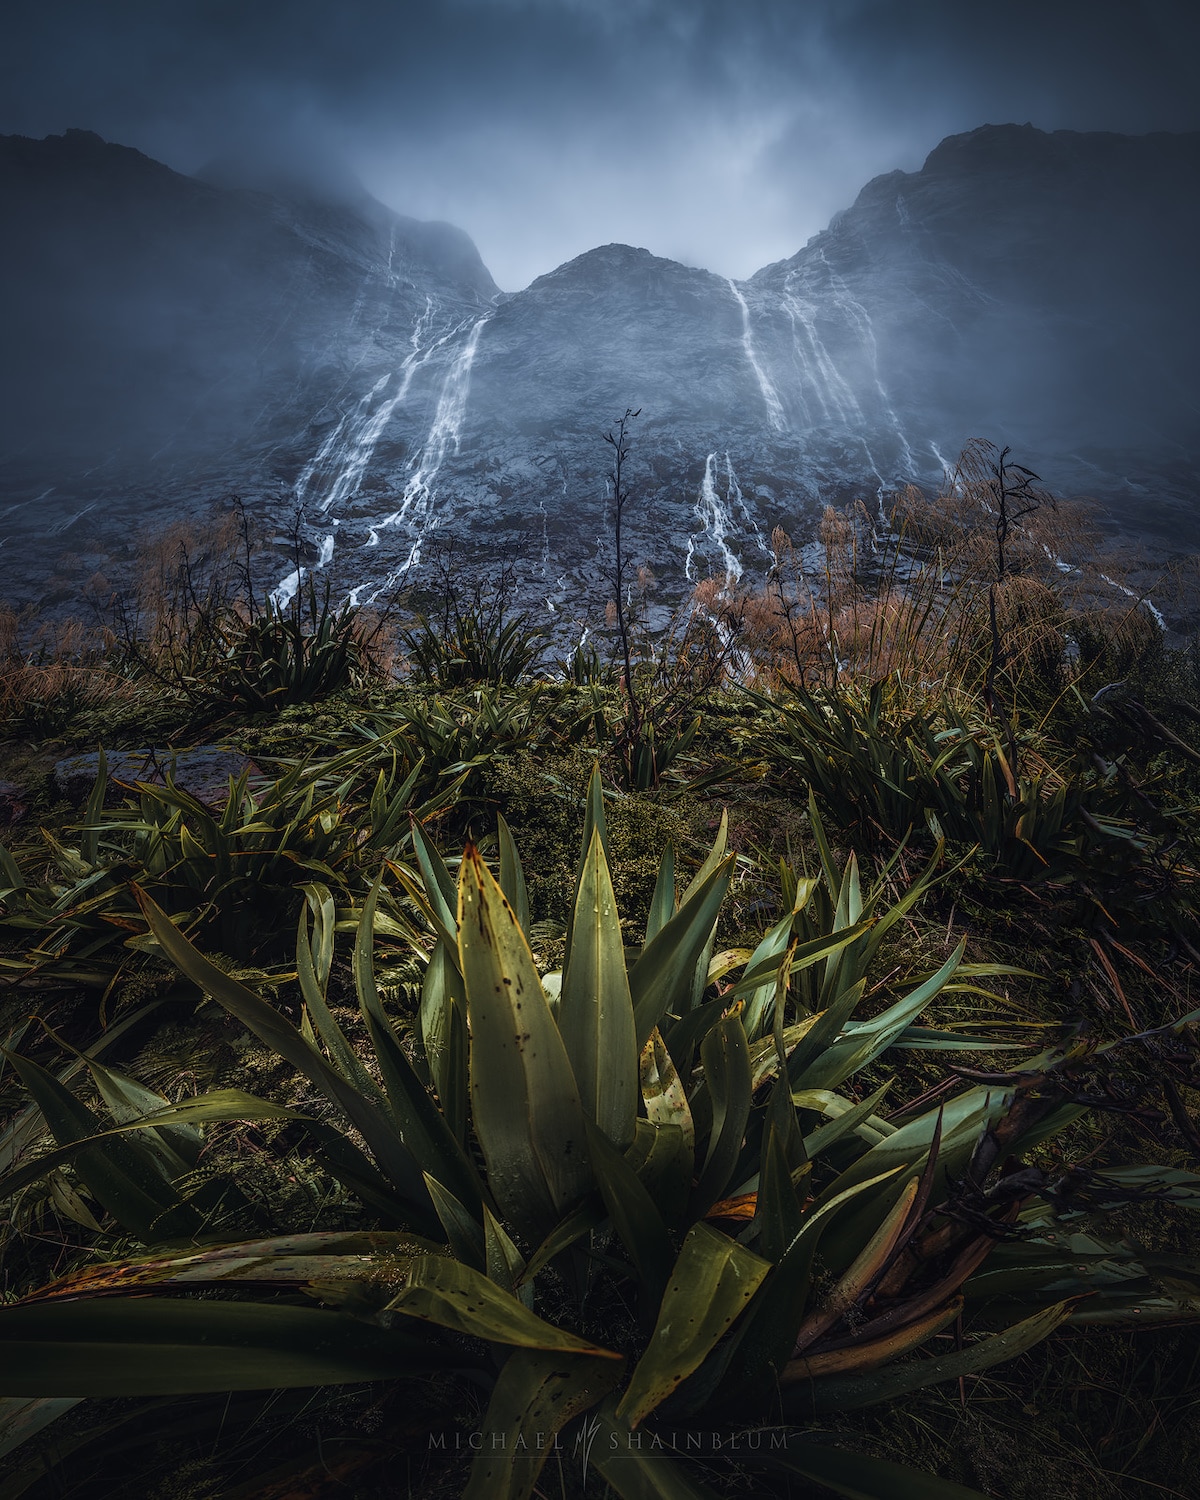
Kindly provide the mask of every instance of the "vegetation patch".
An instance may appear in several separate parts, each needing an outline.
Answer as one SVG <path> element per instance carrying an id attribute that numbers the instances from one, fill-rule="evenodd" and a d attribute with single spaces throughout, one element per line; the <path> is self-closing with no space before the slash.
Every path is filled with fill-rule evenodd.
<path id="1" fill-rule="evenodd" d="M 758 592 L 707 583 L 668 634 L 650 636 L 631 567 L 610 633 L 556 664 L 548 640 L 487 587 L 409 600 L 386 622 L 299 587 L 293 601 L 255 601 L 232 531 L 224 549 L 181 540 L 122 628 L 7 629 L 3 691 L 14 794 L 0 857 L 0 1194 L 5 1204 L 0 1425 L 6 1496 L 591 1495 L 1109 1496 L 1188 1492 L 1198 1444 L 1194 1216 L 1200 1202 L 1198 686 L 1195 647 L 1169 648 L 1148 607 L 1103 580 L 1081 529 L 999 454 L 973 449 L 942 497 L 900 496 L 888 520 L 832 513 L 809 548 L 776 534 L 773 571 Z M 189 750 L 219 744 L 237 759 L 217 781 L 184 782 Z M 54 764 L 92 753 L 87 787 L 71 800 L 54 780 Z"/>

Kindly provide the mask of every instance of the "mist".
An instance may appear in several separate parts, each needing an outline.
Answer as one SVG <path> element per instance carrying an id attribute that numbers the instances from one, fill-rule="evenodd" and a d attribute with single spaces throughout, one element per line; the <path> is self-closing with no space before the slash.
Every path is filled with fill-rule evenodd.
<path id="1" fill-rule="evenodd" d="M 877 173 L 916 169 L 941 138 L 989 122 L 1028 121 L 1043 129 L 1177 131 L 1200 127 L 1200 105 L 1188 70 L 1200 37 L 1200 14 L 1183 0 L 966 6 L 947 0 L 741 0 L 445 0 L 435 5 L 369 0 L 263 0 L 255 5 L 53 0 L 9 9 L 0 29 L 0 132 L 37 136 L 83 125 L 191 174 L 215 159 L 247 157 L 317 162 L 327 184 L 337 162 L 398 213 L 454 223 L 470 233 L 500 288 L 513 291 L 595 245 L 618 241 L 738 279 L 799 249 Z"/>

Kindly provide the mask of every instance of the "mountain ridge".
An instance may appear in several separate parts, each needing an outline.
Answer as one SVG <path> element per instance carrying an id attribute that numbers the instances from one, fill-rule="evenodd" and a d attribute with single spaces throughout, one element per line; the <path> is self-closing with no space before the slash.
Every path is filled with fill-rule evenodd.
<path id="1" fill-rule="evenodd" d="M 377 597 L 451 532 L 482 558 L 524 547 L 529 585 L 554 609 L 571 608 L 604 569 L 607 453 L 600 436 L 616 414 L 641 406 L 634 460 L 647 513 L 637 545 L 676 593 L 708 567 L 732 577 L 763 562 L 762 537 L 776 524 L 802 529 L 824 502 L 934 480 L 968 437 L 994 436 L 1061 487 L 1099 490 L 1136 530 L 1196 535 L 1196 297 L 1190 263 L 1200 223 L 1185 184 L 1200 161 L 1200 135 L 1128 137 L 987 125 L 937 144 L 919 171 L 880 174 L 797 253 L 737 281 L 624 244 L 593 247 L 513 293 L 499 293 L 469 237 L 453 226 L 421 224 L 351 191 L 346 202 L 202 182 L 83 131 L 39 142 L 0 137 L 0 199 L 17 229 L 1 252 L 13 329 L 0 404 L 1 474 L 11 535 L 0 568 L 20 550 L 27 578 L 43 585 L 68 545 L 90 566 L 118 565 L 140 520 L 199 511 L 223 494 L 237 493 L 270 533 L 299 505 L 308 567 L 331 566 L 359 598 Z"/>

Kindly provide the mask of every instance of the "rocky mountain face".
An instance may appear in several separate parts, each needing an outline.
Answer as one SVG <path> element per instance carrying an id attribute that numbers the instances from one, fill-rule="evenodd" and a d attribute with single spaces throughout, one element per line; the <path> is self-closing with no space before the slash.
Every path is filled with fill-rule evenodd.
<path id="1" fill-rule="evenodd" d="M 46 141 L 0 140 L 7 343 L 1 404 L 0 575 L 42 592 L 69 549 L 77 572 L 119 561 L 137 527 L 239 495 L 277 540 L 300 507 L 304 569 L 327 569 L 362 601 L 382 596 L 449 539 L 471 560 L 513 554 L 531 593 L 564 619 L 601 595 L 609 539 L 606 428 L 628 408 L 642 410 L 633 427 L 634 549 L 676 598 L 689 579 L 762 570 L 773 525 L 802 533 L 825 501 L 879 496 L 908 481 L 935 482 L 969 437 L 990 437 L 1062 490 L 1095 494 L 1120 527 L 1182 547 L 1199 545 L 1195 254 L 1200 136 L 1074 134 L 1003 125 L 944 140 L 917 173 L 881 176 L 803 250 L 739 283 L 617 244 L 589 251 L 512 296 L 499 295 L 466 235 L 398 217 L 355 188 L 249 187 L 226 168 L 199 182 L 80 131 Z M 285 595 L 297 581 L 282 544 L 272 566 Z"/>
<path id="2" fill-rule="evenodd" d="M 1200 204 L 1191 188 L 1200 167 L 1200 137 L 1156 135 L 1134 138 L 1007 126 L 944 140 L 917 174 L 891 173 L 868 184 L 852 208 L 792 259 L 758 272 L 749 283 L 759 316 L 775 325 L 774 349 L 788 345 L 786 322 L 807 329 L 825 319 L 824 341 L 870 426 L 889 427 L 914 447 L 970 430 L 1014 443 L 1063 475 L 1091 463 L 1103 475 L 1120 475 L 1128 458 L 1141 470 L 1194 456 L 1198 424 L 1193 350 L 1198 310 L 1194 266 Z M 825 415 L 820 392 L 803 377 L 786 383 L 799 400 L 788 416 L 803 423 Z"/>
<path id="3" fill-rule="evenodd" d="M 0 575 L 12 587 L 48 587 L 57 568 L 64 584 L 126 552 L 137 529 L 200 513 L 223 497 L 238 494 L 269 525 L 320 437 L 388 371 L 402 365 L 418 326 L 433 340 L 455 335 L 499 294 L 470 239 L 453 226 L 402 219 L 351 185 L 335 199 L 290 183 L 287 197 L 220 180 L 201 182 L 82 130 L 40 141 L 0 137 L 0 282 L 5 335 L 0 372 Z"/>

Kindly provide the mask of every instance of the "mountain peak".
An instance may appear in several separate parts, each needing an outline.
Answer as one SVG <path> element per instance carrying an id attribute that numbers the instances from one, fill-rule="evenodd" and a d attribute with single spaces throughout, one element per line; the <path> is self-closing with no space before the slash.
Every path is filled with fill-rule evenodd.
<path id="1" fill-rule="evenodd" d="M 0 167 L 31 180 L 71 180 L 110 184 L 114 182 L 132 183 L 140 178 L 153 179 L 160 185 L 170 179 L 180 183 L 188 181 L 170 168 L 132 147 L 108 141 L 94 131 L 70 127 L 61 134 L 36 138 L 17 135 L 0 135 Z"/>
<path id="2" fill-rule="evenodd" d="M 643 247 L 636 247 L 620 242 L 613 242 L 587 250 L 563 263 L 533 283 L 535 285 L 550 279 L 564 276 L 583 277 L 616 273 L 621 274 L 638 265 L 647 266 L 656 259 L 649 250 Z"/>
<path id="3" fill-rule="evenodd" d="M 693 280 L 724 282 L 711 272 L 656 255 L 647 249 L 613 241 L 586 251 L 535 280 L 526 291 L 533 292 L 563 288 L 603 288 L 620 285 L 630 289 L 680 284 Z"/>
<path id="4" fill-rule="evenodd" d="M 205 184 L 82 131 L 45 142 L 0 139 L 0 285 L 8 294 L 0 450 L 9 454 L 0 503 L 13 506 L 0 564 L 48 568 L 63 535 L 79 555 L 105 555 L 145 523 L 236 493 L 272 528 L 302 504 L 312 567 L 336 563 L 356 589 L 401 576 L 440 527 L 481 559 L 530 544 L 528 574 L 553 610 L 573 610 L 604 567 L 604 425 L 628 406 L 645 412 L 637 433 L 641 543 L 665 588 L 767 566 L 771 527 L 805 530 L 820 504 L 940 479 L 943 466 L 974 433 L 1008 444 L 1050 484 L 1119 498 L 1131 526 L 1195 537 L 1196 374 L 1194 253 L 1200 209 L 1189 192 L 1200 136 L 1082 134 L 990 125 L 943 142 L 921 170 L 879 176 L 804 251 L 739 283 L 620 242 L 596 247 L 502 299 L 461 231 L 401 218 L 363 192 L 339 163 L 249 160 L 212 164 Z"/>
<path id="5" fill-rule="evenodd" d="M 213 159 L 196 173 L 197 180 L 226 192 L 262 194 L 275 201 L 276 211 L 298 232 L 352 255 L 362 251 L 354 225 L 364 225 L 379 242 L 371 252 L 412 264 L 442 275 L 483 298 L 492 299 L 498 290 L 469 235 L 457 226 L 438 221 L 421 221 L 395 212 L 371 194 L 343 158 L 318 146 L 266 143 Z"/>

